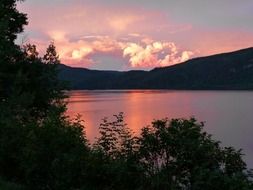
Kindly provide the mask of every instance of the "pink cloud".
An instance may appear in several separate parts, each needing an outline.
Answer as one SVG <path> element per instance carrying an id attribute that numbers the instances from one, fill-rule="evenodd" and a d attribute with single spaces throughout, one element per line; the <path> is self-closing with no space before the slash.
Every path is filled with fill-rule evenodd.
<path id="1" fill-rule="evenodd" d="M 176 64 L 180 62 L 188 60 L 193 54 L 193 52 L 189 51 L 184 51 L 180 52 L 177 46 L 172 42 L 161 42 L 157 41 L 150 44 L 141 46 L 135 43 L 128 43 L 124 49 L 123 52 L 123 56 L 127 56 L 129 57 L 129 61 L 132 67 L 155 67 L 166 66 Z"/>
<path id="2" fill-rule="evenodd" d="M 116 9 L 112 7 L 102 7 L 98 5 L 86 6 L 77 3 L 77 4 L 69 6 L 57 7 L 54 11 L 50 12 L 42 17 L 40 13 L 43 10 L 48 9 L 47 4 L 42 7 L 33 6 L 28 9 L 31 21 L 28 30 L 37 30 L 42 31 L 47 36 L 47 40 L 54 40 L 58 50 L 61 61 L 66 64 L 88 67 L 95 62 L 93 56 L 101 53 L 120 56 L 122 60 L 127 60 L 129 67 L 136 67 L 140 68 L 172 65 L 178 63 L 181 59 L 181 55 L 174 50 L 175 43 L 164 40 L 157 40 L 144 32 L 151 33 L 155 28 L 155 32 L 161 32 L 162 30 L 173 33 L 177 30 L 183 30 L 189 26 L 177 25 L 169 22 L 166 14 L 154 11 L 147 11 L 142 9 L 136 8 L 130 10 L 124 7 Z M 41 40 L 32 38 L 32 41 L 38 42 Z"/>
<path id="3" fill-rule="evenodd" d="M 62 62 L 65 64 L 88 67 L 96 62 L 94 56 L 99 54 L 112 55 L 123 60 L 122 62 L 128 62 L 128 68 L 151 68 L 159 66 L 164 66 L 176 64 L 187 60 L 196 56 L 203 56 L 226 51 L 231 51 L 253 45 L 253 36 L 252 32 L 223 30 L 215 30 L 208 28 L 204 28 L 188 23 L 175 23 L 168 13 L 161 11 L 146 9 L 139 7 L 118 6 L 93 4 L 85 4 L 80 1 L 74 1 L 75 3 L 71 1 L 54 7 L 50 4 L 42 4 L 38 5 L 26 2 L 20 6 L 21 10 L 28 13 L 29 17 L 29 24 L 26 28 L 31 42 L 37 44 L 42 54 L 50 40 L 54 40 Z"/>
<path id="4" fill-rule="evenodd" d="M 55 42 L 61 59 L 63 63 L 67 62 L 76 65 L 80 64 L 84 66 L 88 66 L 94 62 L 92 56 L 100 53 L 118 55 L 123 59 L 127 59 L 130 67 L 134 67 L 143 68 L 147 67 L 150 68 L 160 66 L 166 66 L 175 64 L 188 59 L 194 54 L 191 51 L 181 50 L 172 42 L 165 42 L 155 41 L 150 38 L 150 43 L 144 42 L 143 44 L 141 36 L 133 41 L 123 41 L 119 39 L 114 39 L 107 36 L 83 36 L 81 40 L 75 41 L 71 41 L 68 39 L 61 33 L 56 32 L 52 32 L 52 38 L 56 39 Z M 55 34 L 58 38 L 53 38 Z"/>

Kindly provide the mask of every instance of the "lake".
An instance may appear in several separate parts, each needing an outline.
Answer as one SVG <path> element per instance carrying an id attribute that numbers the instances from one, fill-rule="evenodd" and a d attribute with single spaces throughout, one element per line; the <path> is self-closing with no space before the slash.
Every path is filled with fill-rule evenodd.
<path id="1" fill-rule="evenodd" d="M 113 115 L 120 112 L 124 112 L 126 124 L 138 135 L 142 127 L 151 123 L 154 119 L 169 118 L 187 118 L 194 116 L 199 121 L 204 121 L 205 125 L 204 129 L 211 134 L 216 140 L 220 140 L 224 146 L 233 146 L 237 148 L 242 148 L 246 156 L 244 157 L 249 167 L 253 168 L 253 140 L 252 136 L 253 132 L 253 91 L 184 91 L 162 90 L 95 90 L 91 91 L 84 90 L 80 91 L 72 91 L 68 92 L 69 97 L 67 114 L 71 117 L 81 113 L 86 129 L 87 138 L 92 142 L 98 134 L 98 128 L 102 118 L 107 117 L 112 118 Z"/>

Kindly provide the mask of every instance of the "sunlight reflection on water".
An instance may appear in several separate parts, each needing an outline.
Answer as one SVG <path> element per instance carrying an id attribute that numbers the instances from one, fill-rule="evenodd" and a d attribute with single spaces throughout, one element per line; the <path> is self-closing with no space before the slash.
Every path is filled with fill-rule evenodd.
<path id="1" fill-rule="evenodd" d="M 69 97 L 67 114 L 72 117 L 80 113 L 85 123 L 86 131 L 88 139 L 92 142 L 98 134 L 98 128 L 102 118 L 106 117 L 113 118 L 111 116 L 120 112 L 124 112 L 126 123 L 137 135 L 143 126 L 150 124 L 153 120 L 167 117 L 170 118 L 182 117 L 187 118 L 194 116 L 200 121 L 206 121 L 205 130 L 214 135 L 215 139 L 222 141 L 223 145 L 228 146 L 233 146 L 237 148 L 243 148 L 246 155 L 245 159 L 251 168 L 253 167 L 253 141 L 252 137 L 253 127 L 252 128 L 253 120 L 252 114 L 253 112 L 253 92 L 247 91 L 183 91 L 161 90 L 102 90 L 84 91 L 72 91 L 68 92 Z"/>

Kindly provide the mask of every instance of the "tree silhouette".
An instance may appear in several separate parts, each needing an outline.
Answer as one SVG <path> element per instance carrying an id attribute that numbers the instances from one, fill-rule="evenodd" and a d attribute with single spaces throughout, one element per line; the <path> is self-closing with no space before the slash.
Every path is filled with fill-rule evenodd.
<path id="1" fill-rule="evenodd" d="M 172 119 L 171 121 L 167 119 L 153 121 L 152 126 L 144 127 L 142 130 L 140 141 L 140 150 L 141 162 L 146 170 L 146 175 L 149 180 L 148 186 L 152 189 L 225 189 L 248 189 L 252 188 L 252 183 L 249 179 L 250 175 L 247 174 L 246 165 L 242 158 L 241 150 L 238 151 L 231 147 L 222 148 L 219 142 L 212 139 L 212 136 L 203 131 L 204 123 L 199 123 L 193 118 L 188 120 L 184 119 Z"/>
<path id="2" fill-rule="evenodd" d="M 246 165 L 242 158 L 241 150 L 236 150 L 232 147 L 221 147 L 219 142 L 212 139 L 211 135 L 203 131 L 203 123 L 199 123 L 193 118 L 189 119 L 155 120 L 151 126 L 143 127 L 140 136 L 135 137 L 124 121 L 123 112 L 115 116 L 115 120 L 111 121 L 105 118 L 99 127 L 100 135 L 94 145 L 89 145 L 85 135 L 85 131 L 79 116 L 74 120 L 70 120 L 65 114 L 64 87 L 58 77 L 59 56 L 53 43 L 48 46 L 45 56 L 40 57 L 35 45 L 30 44 L 20 47 L 14 44 L 17 34 L 23 30 L 23 26 L 27 23 L 26 15 L 16 10 L 16 0 L 2 0 L 0 6 L 0 118 L 0 189 L 15 190 L 28 190 L 32 189 L 45 190 L 99 189 L 103 190 L 123 189 L 121 190 L 139 189 L 199 190 L 203 189 L 210 190 L 222 189 L 235 190 L 252 190 L 252 173 L 246 169 Z"/>

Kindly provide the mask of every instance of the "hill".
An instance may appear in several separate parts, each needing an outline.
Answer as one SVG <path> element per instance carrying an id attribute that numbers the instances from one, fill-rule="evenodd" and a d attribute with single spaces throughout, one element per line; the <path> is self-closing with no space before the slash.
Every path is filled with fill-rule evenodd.
<path id="1" fill-rule="evenodd" d="M 205 57 L 195 58 L 179 64 L 171 66 L 159 68 L 156 68 L 150 71 L 127 71 L 123 72 L 117 71 L 107 71 L 91 70 L 83 68 L 74 68 L 64 65 L 60 65 L 60 69 L 59 78 L 62 80 L 69 81 L 71 89 L 178 89 L 221 90 L 253 90 L 253 48 L 248 48 L 233 52 L 214 55 Z"/>

